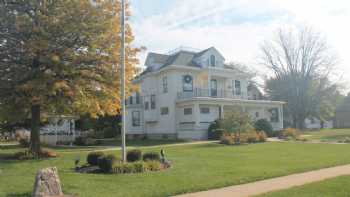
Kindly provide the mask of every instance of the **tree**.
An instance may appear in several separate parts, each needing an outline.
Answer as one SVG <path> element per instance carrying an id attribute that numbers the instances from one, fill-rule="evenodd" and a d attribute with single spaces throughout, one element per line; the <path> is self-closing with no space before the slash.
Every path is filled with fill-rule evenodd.
<path id="1" fill-rule="evenodd" d="M 94 117 L 107 114 L 112 115 L 117 114 L 120 108 L 119 74 L 120 28 L 120 1 L 63 0 L 59 1 L 47 0 L 1 0 L 0 5 L 0 109 L 6 112 L 7 119 L 22 120 L 31 116 L 31 150 L 34 154 L 38 154 L 40 150 L 39 131 L 40 120 L 51 114 L 89 114 Z M 130 27 L 127 23 L 126 30 L 126 80 L 128 84 L 127 92 L 132 88 L 131 81 L 136 71 L 135 65 L 138 61 L 136 56 L 140 49 L 132 47 L 131 44 L 134 38 Z"/>
<path id="2" fill-rule="evenodd" d="M 333 96 L 339 93 L 337 84 L 333 83 L 329 80 L 329 76 L 333 73 L 337 60 L 333 54 L 324 38 L 318 33 L 309 28 L 304 28 L 297 31 L 289 31 L 280 29 L 274 39 L 270 41 L 266 41 L 261 47 L 262 55 L 262 64 L 274 72 L 274 76 L 266 80 L 266 91 L 270 98 L 288 102 L 284 111 L 291 117 L 294 126 L 301 129 L 304 128 L 304 120 L 309 116 L 314 116 L 324 118 L 331 115 L 327 112 L 334 111 L 334 101 L 332 101 Z"/>

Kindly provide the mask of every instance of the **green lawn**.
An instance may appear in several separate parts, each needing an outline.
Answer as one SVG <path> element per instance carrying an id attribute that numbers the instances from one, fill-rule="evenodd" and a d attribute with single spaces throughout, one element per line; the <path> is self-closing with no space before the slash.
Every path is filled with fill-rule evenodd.
<path id="1" fill-rule="evenodd" d="M 348 138 L 350 139 L 350 129 L 322 129 L 320 130 L 303 132 L 301 137 L 304 138 L 305 138 L 311 141 L 322 142 L 337 142 L 341 140 L 342 141 Z"/>
<path id="2" fill-rule="evenodd" d="M 28 197 L 32 188 L 35 174 L 38 169 L 50 166 L 57 166 L 65 193 L 77 193 L 84 197 L 94 197 L 99 196 L 108 197 L 121 196 L 125 197 L 130 196 L 166 196 L 188 192 L 204 190 L 238 184 L 284 175 L 332 166 L 350 163 L 350 145 L 317 144 L 297 143 L 275 143 L 271 143 L 236 146 L 228 146 L 217 144 L 203 144 L 166 147 L 168 158 L 174 163 L 174 167 L 167 171 L 141 174 L 116 175 L 88 174 L 77 174 L 72 171 L 74 160 L 79 154 L 84 159 L 87 152 L 79 149 L 75 151 L 61 149 L 57 151 L 61 154 L 61 158 L 38 161 L 0 161 L 0 196 L 17 197 Z M 8 148 L 0 150 L 0 153 L 8 153 L 17 150 Z M 144 148 L 148 150 L 155 148 Z"/>
<path id="3" fill-rule="evenodd" d="M 296 187 L 290 189 L 274 192 L 258 196 L 261 197 L 286 197 L 284 196 L 293 197 L 345 197 L 350 195 L 350 176 L 342 176 L 337 178 L 329 179 L 324 181 L 318 182 L 313 183 L 302 186 Z"/>

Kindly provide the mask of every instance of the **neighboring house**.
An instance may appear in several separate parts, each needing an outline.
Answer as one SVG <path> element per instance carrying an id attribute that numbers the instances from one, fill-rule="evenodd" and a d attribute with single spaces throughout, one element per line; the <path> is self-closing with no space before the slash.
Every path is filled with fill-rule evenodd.
<path id="1" fill-rule="evenodd" d="M 279 130 L 283 129 L 283 106 L 284 102 L 276 101 L 260 100 L 261 96 L 255 92 L 248 92 L 249 75 L 224 64 L 225 58 L 213 47 L 197 52 L 190 50 L 180 49 L 170 54 L 165 54 L 149 53 L 145 62 L 146 70 L 133 81 L 140 86 L 140 92 L 132 95 L 127 101 L 127 133 L 128 137 L 170 138 L 191 139 L 207 139 L 207 129 L 211 122 L 219 118 L 223 118 L 225 114 L 234 110 L 238 110 L 249 113 L 255 119 L 265 119 L 269 120 L 275 130 Z"/>
<path id="2" fill-rule="evenodd" d="M 78 135 L 75 129 L 75 117 L 69 116 L 50 116 L 49 119 L 49 124 L 46 125 L 40 129 L 40 139 L 41 143 L 47 144 L 50 145 L 65 145 L 72 144 L 75 140 L 75 138 L 79 136 Z"/>
<path id="3" fill-rule="evenodd" d="M 305 128 L 308 129 L 314 129 L 329 128 L 333 128 L 333 121 L 331 120 L 327 121 L 323 121 L 323 122 L 317 118 L 313 117 L 309 117 L 311 118 L 306 118 L 305 121 Z"/>

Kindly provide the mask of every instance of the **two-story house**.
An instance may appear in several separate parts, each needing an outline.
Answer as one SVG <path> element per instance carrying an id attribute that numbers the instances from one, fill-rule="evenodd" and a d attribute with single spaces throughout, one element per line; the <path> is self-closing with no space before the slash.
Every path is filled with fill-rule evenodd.
<path id="1" fill-rule="evenodd" d="M 238 110 L 249 113 L 253 119 L 265 119 L 269 120 L 275 130 L 281 130 L 283 127 L 283 102 L 277 101 L 259 100 L 262 96 L 257 96 L 255 92 L 247 92 L 256 89 L 248 87 L 249 75 L 225 64 L 225 59 L 216 48 L 212 47 L 202 51 L 196 52 L 190 50 L 180 49 L 169 54 L 165 54 L 149 53 L 145 62 L 146 70 L 133 81 L 141 86 L 139 93 L 136 93 L 127 100 L 127 135 L 130 137 L 137 137 L 146 136 L 150 138 L 207 139 L 207 129 L 211 122 L 224 117 L 226 113 L 234 110 Z"/>

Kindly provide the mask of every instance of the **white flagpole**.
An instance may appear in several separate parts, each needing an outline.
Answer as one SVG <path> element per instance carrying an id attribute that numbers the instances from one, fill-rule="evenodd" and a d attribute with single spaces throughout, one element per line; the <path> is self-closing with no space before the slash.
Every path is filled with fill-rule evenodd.
<path id="1" fill-rule="evenodd" d="M 125 99 L 126 101 L 125 94 L 125 0 L 122 0 L 121 3 L 121 52 L 120 50 L 121 56 L 121 82 L 121 97 L 122 95 L 121 103 L 122 109 L 121 113 L 122 117 L 121 121 L 122 121 L 121 135 L 122 139 L 121 149 L 122 153 L 122 158 L 123 162 L 126 162 L 126 139 L 125 141 L 126 135 L 126 128 L 125 130 L 126 125 L 126 121 L 125 114 L 126 116 L 125 103 Z"/>

